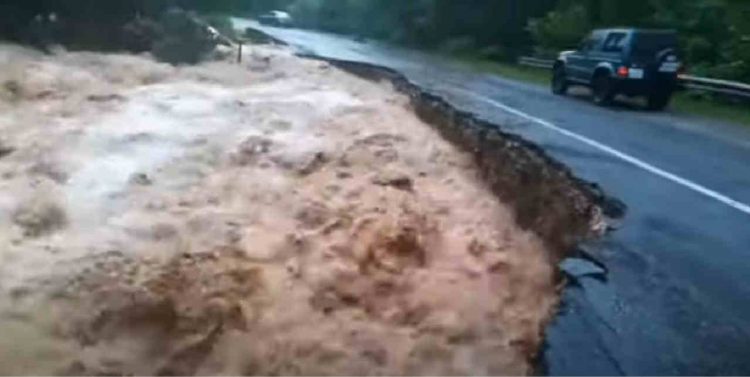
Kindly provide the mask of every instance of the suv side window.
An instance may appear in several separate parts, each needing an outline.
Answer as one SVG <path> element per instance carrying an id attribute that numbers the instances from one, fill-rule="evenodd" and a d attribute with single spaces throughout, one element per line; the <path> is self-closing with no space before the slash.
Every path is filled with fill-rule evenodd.
<path id="1" fill-rule="evenodd" d="M 600 50 L 604 39 L 606 35 L 606 31 L 596 30 L 589 36 L 585 43 L 584 51 L 591 51 Z"/>
<path id="2" fill-rule="evenodd" d="M 627 38 L 626 39 L 627 35 L 624 33 L 617 32 L 610 33 L 604 43 L 602 51 L 606 52 L 615 53 L 619 53 L 623 52 Z"/>
<path id="3" fill-rule="evenodd" d="M 582 41 L 579 49 L 584 52 L 594 50 L 597 45 L 597 40 L 596 35 L 597 34 L 593 33 L 587 37 Z"/>

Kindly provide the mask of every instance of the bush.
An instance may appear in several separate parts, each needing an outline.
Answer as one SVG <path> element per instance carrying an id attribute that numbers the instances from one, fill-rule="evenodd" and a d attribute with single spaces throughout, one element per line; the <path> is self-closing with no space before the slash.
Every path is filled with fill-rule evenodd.
<path id="1" fill-rule="evenodd" d="M 698 62 L 702 62 L 714 60 L 716 59 L 716 50 L 713 44 L 703 37 L 691 37 L 685 43 L 687 57 L 689 61 Z"/>
<path id="2" fill-rule="evenodd" d="M 164 32 L 164 37 L 155 43 L 152 51 L 155 57 L 160 60 L 172 64 L 195 64 L 206 58 L 210 52 L 214 50 L 217 42 L 213 38 L 206 28 L 204 24 L 200 22 L 194 14 L 182 10 L 174 9 L 165 13 L 161 21 Z"/>
<path id="3" fill-rule="evenodd" d="M 236 32 L 234 28 L 234 24 L 228 16 L 225 16 L 216 14 L 213 14 L 202 17 L 209 25 L 213 27 L 223 36 L 233 39 L 236 37 Z"/>
<path id="4" fill-rule="evenodd" d="M 147 51 L 151 51 L 154 47 L 155 42 L 163 37 L 164 31 L 160 24 L 150 19 L 138 18 L 126 23 L 123 27 L 123 47 L 129 51 L 138 53 Z"/>

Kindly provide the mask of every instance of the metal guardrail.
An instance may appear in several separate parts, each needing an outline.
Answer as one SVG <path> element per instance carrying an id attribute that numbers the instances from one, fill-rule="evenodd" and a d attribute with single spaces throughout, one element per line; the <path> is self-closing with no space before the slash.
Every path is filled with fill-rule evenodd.
<path id="1" fill-rule="evenodd" d="M 552 69 L 554 64 L 554 60 L 534 58 L 535 57 L 520 57 L 518 63 L 521 65 L 537 68 L 546 69 Z"/>
<path id="2" fill-rule="evenodd" d="M 679 85 L 685 89 L 706 92 L 736 99 L 750 101 L 750 85 L 744 83 L 686 75 L 679 75 Z M 521 57 L 518 61 L 519 65 L 543 69 L 552 69 L 554 60 L 531 57 Z"/>
<path id="3" fill-rule="evenodd" d="M 679 78 L 681 86 L 686 89 L 698 91 L 702 91 L 745 100 L 746 101 L 750 100 L 750 85 L 738 82 L 698 77 L 687 75 L 681 75 Z"/>

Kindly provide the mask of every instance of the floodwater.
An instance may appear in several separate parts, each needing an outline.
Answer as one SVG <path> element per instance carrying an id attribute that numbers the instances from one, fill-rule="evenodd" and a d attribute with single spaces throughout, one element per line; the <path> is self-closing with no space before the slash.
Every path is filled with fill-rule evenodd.
<path id="1" fill-rule="evenodd" d="M 512 213 L 483 186 L 469 156 L 455 149 L 412 113 L 407 100 L 387 84 L 363 81 L 320 62 L 299 59 L 280 47 L 251 47 L 242 66 L 219 60 L 193 67 L 173 67 L 153 62 L 149 57 L 62 52 L 48 57 L 16 46 L 0 47 L 0 331 L 0 374 L 303 374 L 307 375 L 412 374 L 529 374 L 558 299 L 554 268 L 540 239 L 514 225 Z"/>

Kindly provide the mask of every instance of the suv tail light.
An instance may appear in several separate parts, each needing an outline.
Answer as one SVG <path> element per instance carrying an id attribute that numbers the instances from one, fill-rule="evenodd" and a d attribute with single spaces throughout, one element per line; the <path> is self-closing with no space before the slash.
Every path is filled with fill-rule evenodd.
<path id="1" fill-rule="evenodd" d="M 617 75 L 620 77 L 627 78 L 629 75 L 629 68 L 626 66 L 620 66 L 617 71 Z"/>

